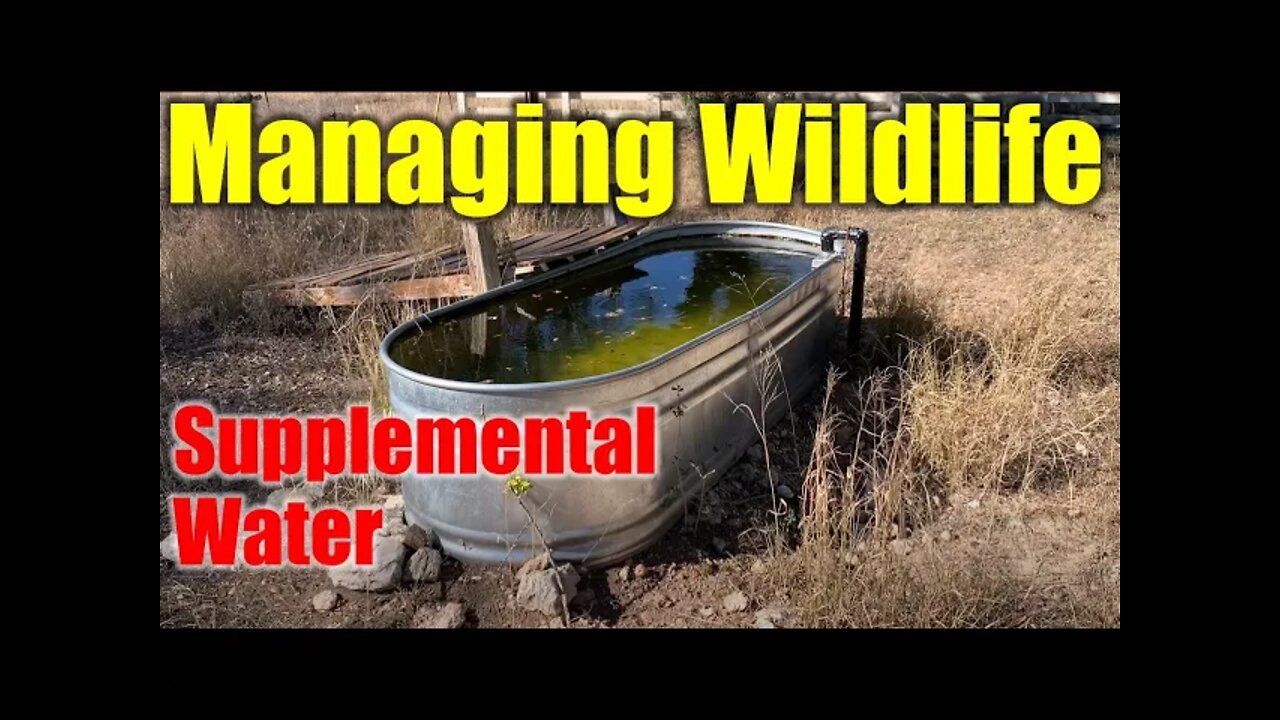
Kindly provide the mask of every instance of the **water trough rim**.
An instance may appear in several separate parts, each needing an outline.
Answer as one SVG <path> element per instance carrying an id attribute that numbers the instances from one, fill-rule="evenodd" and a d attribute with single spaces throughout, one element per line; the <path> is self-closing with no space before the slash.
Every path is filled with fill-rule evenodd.
<path id="1" fill-rule="evenodd" d="M 613 248 L 534 277 L 498 287 L 448 306 L 429 311 L 399 325 L 388 333 L 379 346 L 379 359 L 389 372 L 426 386 L 486 395 L 531 391 L 548 392 L 586 387 L 615 381 L 642 372 L 667 361 L 703 342 L 759 316 L 787 296 L 792 288 L 808 280 L 829 263 L 842 257 L 842 244 L 837 243 L 834 252 L 826 253 L 821 250 L 821 232 L 799 226 L 761 221 L 693 221 L 650 228 L 629 241 Z M 424 374 L 409 369 L 391 359 L 389 353 L 390 346 L 403 334 L 418 329 L 422 320 L 432 320 L 439 315 L 464 311 L 471 305 L 480 305 L 496 297 L 519 292 L 529 287 L 551 281 L 568 274 L 583 264 L 601 262 L 633 251 L 642 246 L 663 240 L 692 236 L 720 236 L 724 235 L 772 238 L 810 243 L 819 246 L 814 258 L 819 261 L 811 269 L 768 300 L 736 318 L 644 362 L 607 373 L 557 381 L 518 383 L 481 383 L 448 379 Z"/>

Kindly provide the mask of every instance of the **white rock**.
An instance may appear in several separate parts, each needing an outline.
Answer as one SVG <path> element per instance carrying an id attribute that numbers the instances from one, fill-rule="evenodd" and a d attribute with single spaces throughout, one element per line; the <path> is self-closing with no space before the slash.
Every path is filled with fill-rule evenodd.
<path id="1" fill-rule="evenodd" d="M 160 553 L 162 557 L 176 564 L 178 561 L 178 544 L 176 532 L 172 532 L 160 542 Z"/>
<path id="2" fill-rule="evenodd" d="M 550 616 L 557 616 L 562 612 L 561 595 L 556 579 L 556 573 L 560 572 L 560 581 L 563 585 L 565 602 L 571 602 L 577 593 L 577 587 L 580 577 L 576 570 L 569 564 L 563 564 L 556 568 L 551 568 L 527 573 L 520 581 L 516 596 L 517 605 L 527 610 L 534 611 Z"/>
<path id="3" fill-rule="evenodd" d="M 330 580 L 335 586 L 362 591 L 380 591 L 392 589 L 398 584 L 402 576 L 404 559 L 407 549 L 398 535 L 388 534 L 378 531 L 373 534 L 373 562 L 369 565 L 357 565 L 353 557 L 343 564 L 330 568 L 328 572 Z"/>
<path id="4" fill-rule="evenodd" d="M 969 509 L 978 509 L 981 504 L 979 499 L 974 499 L 965 503 L 965 507 Z"/>
<path id="5" fill-rule="evenodd" d="M 952 533 L 948 530 L 944 530 L 939 533 L 938 538 L 939 542 L 949 542 L 952 538 Z"/>
<path id="6" fill-rule="evenodd" d="M 904 539 L 895 539 L 889 543 L 890 550 L 900 556 L 904 556 L 910 553 L 911 549 L 910 542 Z"/>
<path id="7" fill-rule="evenodd" d="M 417 550 L 410 556 L 407 567 L 410 581 L 417 583 L 435 582 L 439 580 L 443 557 L 440 551 L 428 547 L 424 547 Z"/>
<path id="8" fill-rule="evenodd" d="M 462 627 L 466 622 L 465 609 L 460 603 L 452 602 L 437 608 L 425 605 L 416 612 L 413 621 L 413 627 L 421 629 L 454 629 Z"/>
<path id="9" fill-rule="evenodd" d="M 752 564 L 750 569 L 752 573 L 758 575 L 763 574 L 768 570 L 762 559 L 756 559 Z"/>
<path id="10" fill-rule="evenodd" d="M 403 522 L 405 506 L 403 495 L 397 494 L 386 496 L 383 503 L 384 513 L 384 523 L 389 522 L 394 519 Z"/>
<path id="11" fill-rule="evenodd" d="M 744 593 L 740 591 L 735 591 L 724 598 L 722 603 L 725 610 L 729 612 L 743 612 L 748 608 L 749 602 Z"/>
<path id="12" fill-rule="evenodd" d="M 312 597 L 312 605 L 315 610 L 319 612 L 329 612 L 336 608 L 341 597 L 335 592 L 331 590 L 325 590 Z"/>
<path id="13" fill-rule="evenodd" d="M 784 620 L 784 614 L 779 608 L 766 608 L 756 612 L 754 627 L 764 629 L 773 629 L 782 625 Z"/>
<path id="14" fill-rule="evenodd" d="M 384 517 L 383 527 L 374 533 L 395 537 L 403 543 L 408 533 L 408 527 L 402 520 L 393 518 L 389 520 Z"/>
<path id="15" fill-rule="evenodd" d="M 301 502 L 309 511 L 314 509 L 316 503 L 323 494 L 323 485 L 319 483 L 307 483 L 294 487 L 282 487 L 269 494 L 266 500 L 268 506 L 279 509 L 284 509 L 290 502 Z"/>

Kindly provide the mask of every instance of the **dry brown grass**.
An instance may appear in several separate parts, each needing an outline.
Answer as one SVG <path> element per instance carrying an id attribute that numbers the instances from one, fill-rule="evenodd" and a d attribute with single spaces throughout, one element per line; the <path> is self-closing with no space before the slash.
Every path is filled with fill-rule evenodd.
<path id="1" fill-rule="evenodd" d="M 680 148 L 677 205 L 663 222 L 732 217 L 786 222 L 811 227 L 858 225 L 872 232 L 863 370 L 829 381 L 808 469 L 803 478 L 802 529 L 788 550 L 775 552 L 768 581 L 793 599 L 802 625 L 958 626 L 1119 625 L 1120 309 L 1120 181 L 1118 137 L 1110 140 L 1103 194 L 1086 207 L 911 208 L 803 206 L 708 207 L 697 143 L 686 137 Z M 177 209 L 166 206 L 162 182 L 160 262 L 161 324 L 226 323 L 242 316 L 239 291 L 253 281 L 327 267 L 356 256 L 386 249 L 435 246 L 458 239 L 457 219 L 446 209 Z M 367 379 L 372 402 L 385 407 L 385 381 L 375 352 L 385 330 L 420 307 L 361 307 L 329 314 L 326 327 L 339 336 L 347 372 Z M 318 118 L 335 111 L 384 118 L 431 114 L 432 95 L 336 98 L 271 96 L 271 112 Z M 594 209 L 514 208 L 497 221 L 499 235 L 588 222 Z"/>
<path id="2" fill-rule="evenodd" d="M 980 247 L 934 246 L 928 234 L 966 234 L 969 222 L 937 223 L 898 246 L 891 240 L 873 244 L 875 275 L 870 303 L 871 366 L 858 384 L 830 382 L 806 478 L 802 544 L 775 565 L 775 583 L 800 599 L 801 621 L 808 625 L 1015 626 L 1119 625 L 1119 232 L 1105 221 L 1120 205 L 1115 189 L 1095 204 L 1109 210 L 1047 208 L 989 213 Z M 920 227 L 919 215 L 963 219 L 933 210 L 893 215 L 882 210 L 866 214 Z M 930 260 L 962 269 L 956 273 L 912 269 Z M 892 233 L 896 222 L 860 223 Z M 994 249 L 991 236 L 1013 235 Z M 964 541 L 937 542 L 942 532 Z"/>
<path id="3" fill-rule="evenodd" d="M 806 624 L 942 626 L 1119 624 L 1119 575 L 1098 574 L 1099 563 L 1055 557 L 1033 540 L 1002 528 L 991 543 L 990 513 L 1008 512 L 1013 492 L 1017 528 L 1024 528 L 1023 516 L 1040 515 L 1045 537 L 1102 534 L 1101 552 L 1119 553 L 1119 381 L 1100 387 L 1083 386 L 1061 372 L 1067 354 L 1062 325 L 1031 311 L 993 326 L 989 338 L 954 341 L 941 329 L 911 341 L 904 365 L 873 370 L 856 389 L 830 374 L 806 477 L 802 543 L 776 566 L 777 582 L 805 600 L 800 609 Z M 981 547 L 932 541 L 941 530 L 964 537 L 987 535 Z M 1046 576 L 1038 575 L 1044 562 L 1060 566 Z M 1062 513 L 1063 497 L 1074 499 L 1073 507 Z M 979 513 L 966 515 L 969 502 L 976 502 Z M 1028 331 L 1031 316 L 1043 323 Z M 1066 596 L 1044 594 L 1065 588 Z M 1027 553 L 1036 566 L 1029 572 Z"/>

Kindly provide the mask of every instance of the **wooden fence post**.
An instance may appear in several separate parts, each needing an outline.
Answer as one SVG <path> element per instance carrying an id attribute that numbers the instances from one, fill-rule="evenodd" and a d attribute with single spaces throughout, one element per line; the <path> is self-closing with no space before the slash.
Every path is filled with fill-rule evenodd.
<path id="1" fill-rule="evenodd" d="M 472 354 L 482 356 L 486 354 L 488 334 L 487 314 L 480 313 L 473 316 L 469 322 L 470 344 L 470 349 Z"/>
<path id="2" fill-rule="evenodd" d="M 463 243 L 468 262 L 473 294 L 480 294 L 501 285 L 496 245 L 492 233 L 492 226 L 486 222 L 463 221 Z"/>
<path id="3" fill-rule="evenodd" d="M 463 221 L 463 243 L 467 258 L 473 294 L 479 294 L 497 287 L 501 284 L 496 245 L 490 223 L 482 221 Z M 473 317 L 470 328 L 470 342 L 471 352 L 476 355 L 484 355 L 487 347 L 487 315 L 482 313 Z"/>
<path id="4" fill-rule="evenodd" d="M 620 191 L 616 184 L 611 183 L 609 186 L 609 199 L 607 203 L 602 206 L 602 221 L 605 226 L 617 226 L 623 224 L 626 220 L 624 214 L 619 211 L 616 204 L 617 198 Z"/>

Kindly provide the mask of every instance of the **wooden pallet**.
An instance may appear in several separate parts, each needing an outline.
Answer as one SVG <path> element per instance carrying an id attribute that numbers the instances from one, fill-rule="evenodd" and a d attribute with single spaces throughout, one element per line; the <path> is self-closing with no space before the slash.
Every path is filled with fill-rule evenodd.
<path id="1" fill-rule="evenodd" d="M 247 302 L 270 300 L 293 306 L 351 306 L 367 301 L 379 302 L 465 298 L 475 294 L 469 258 L 464 249 L 453 248 L 426 252 L 405 251 L 381 253 L 330 270 L 255 284 L 244 291 Z M 507 281 L 554 268 L 629 240 L 647 226 L 647 221 L 634 221 L 614 226 L 585 226 L 525 235 L 498 245 L 498 268 L 502 278 Z"/>

